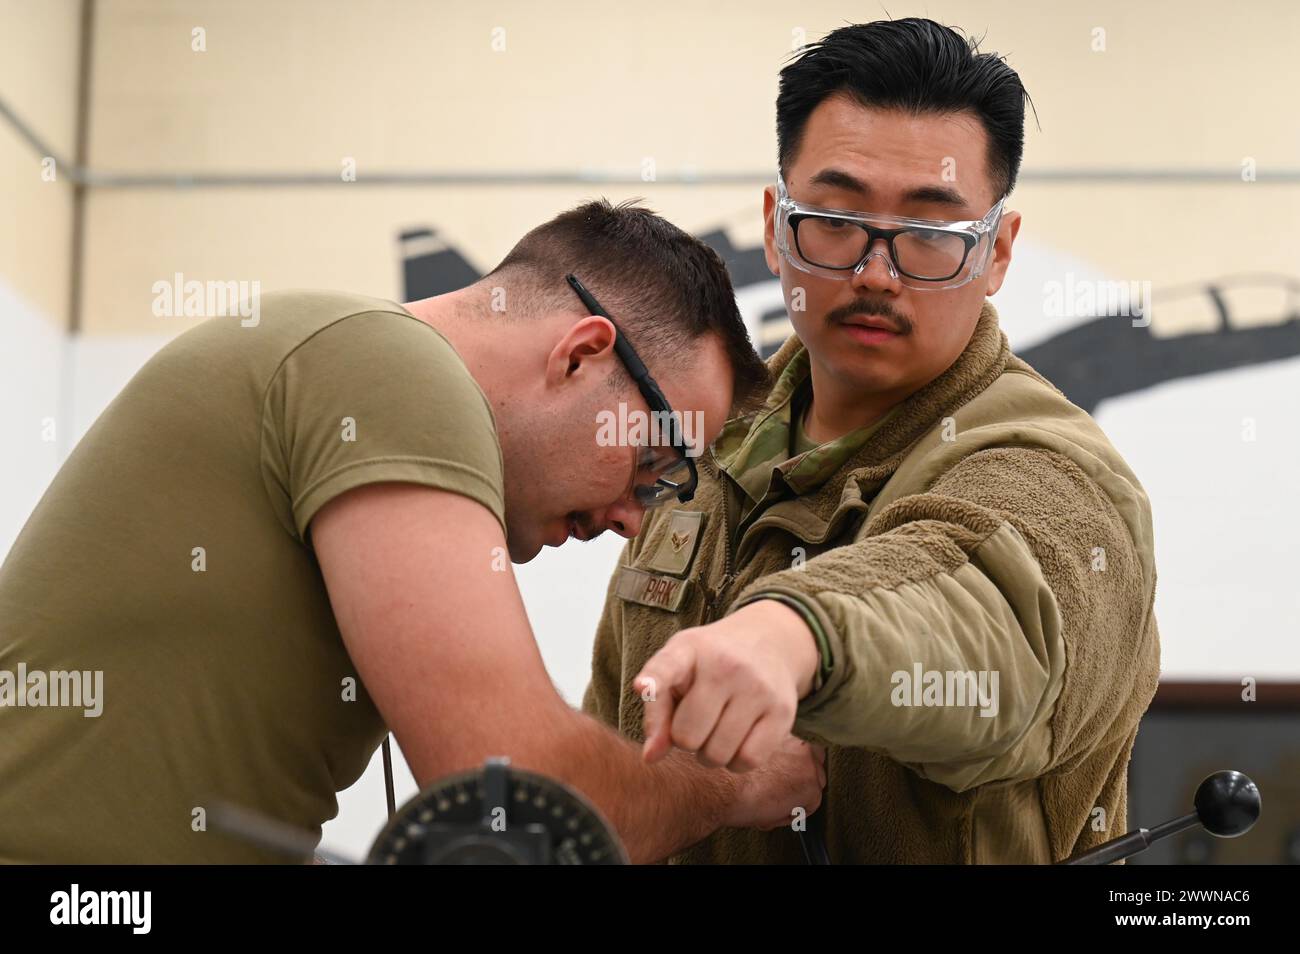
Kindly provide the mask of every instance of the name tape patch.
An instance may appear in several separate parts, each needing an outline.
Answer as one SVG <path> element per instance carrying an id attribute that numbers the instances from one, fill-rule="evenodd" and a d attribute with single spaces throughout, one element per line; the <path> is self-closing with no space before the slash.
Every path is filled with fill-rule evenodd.
<path id="1" fill-rule="evenodd" d="M 683 600 L 690 581 L 684 580 L 665 575 L 649 573 L 632 567 L 621 567 L 615 585 L 615 593 L 624 600 L 646 606 L 677 612 Z"/>

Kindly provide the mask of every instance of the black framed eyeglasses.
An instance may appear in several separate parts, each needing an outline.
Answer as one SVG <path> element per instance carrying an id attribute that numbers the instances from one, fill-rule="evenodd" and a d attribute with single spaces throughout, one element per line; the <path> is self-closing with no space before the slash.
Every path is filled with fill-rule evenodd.
<path id="1" fill-rule="evenodd" d="M 668 445 L 681 459 L 659 476 L 653 484 L 636 484 L 633 489 L 638 503 L 646 509 L 661 506 L 673 497 L 682 502 L 689 502 L 693 497 L 698 484 L 698 474 L 695 462 L 685 441 L 680 417 L 671 407 L 659 386 L 617 323 L 573 274 L 567 274 L 566 279 L 591 314 L 607 318 L 615 328 L 615 352 L 623 363 L 650 409 L 666 426 Z"/>
<path id="2" fill-rule="evenodd" d="M 900 273 L 915 280 L 941 282 L 949 281 L 961 273 L 971 250 L 977 246 L 978 238 L 968 233 L 915 227 L 885 228 L 814 213 L 794 212 L 787 217 L 798 255 L 810 265 L 837 271 L 852 271 L 859 267 L 876 241 L 885 240 L 891 258 Z"/>
<path id="3" fill-rule="evenodd" d="M 879 241 L 884 241 L 888 249 L 891 272 L 896 271 L 903 285 L 918 290 L 940 290 L 960 287 L 983 274 L 990 261 L 1003 210 L 1005 197 L 994 204 L 982 219 L 958 221 L 931 220 L 815 207 L 790 198 L 783 177 L 778 176 L 775 236 L 778 247 L 788 261 L 801 271 L 839 280 L 849 280 L 863 268 L 872 255 L 871 248 Z"/>

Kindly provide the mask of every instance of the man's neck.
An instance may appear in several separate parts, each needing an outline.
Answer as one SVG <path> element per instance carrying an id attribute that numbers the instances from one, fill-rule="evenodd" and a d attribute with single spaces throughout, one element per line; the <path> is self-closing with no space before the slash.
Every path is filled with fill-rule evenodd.
<path id="1" fill-rule="evenodd" d="M 876 423 L 907 396 L 893 392 L 868 392 L 840 387 L 828 376 L 819 374 L 818 369 L 814 364 L 811 373 L 812 394 L 809 398 L 802 426 L 806 437 L 819 444 L 827 443 L 853 431 Z"/>
<path id="2" fill-rule="evenodd" d="M 450 340 L 457 336 L 460 323 L 458 315 L 469 303 L 464 298 L 464 289 L 414 301 L 402 303 L 402 307 L 419 319 L 437 330 Z"/>
<path id="3" fill-rule="evenodd" d="M 402 307 L 420 320 L 431 326 L 450 342 L 482 387 L 484 382 L 480 377 L 480 370 L 487 371 L 491 364 L 483 360 L 484 344 L 483 337 L 484 327 L 473 319 L 474 302 L 468 294 L 468 288 L 456 291 L 411 302 L 403 303 Z"/>
<path id="4" fill-rule="evenodd" d="M 499 347 L 495 347 L 491 335 L 494 324 L 479 320 L 476 311 L 478 306 L 470 288 L 402 304 L 404 309 L 439 332 L 451 344 L 491 404 L 495 413 L 501 414 L 500 402 L 496 398 L 504 391 L 499 385 L 501 375 L 511 373 L 509 368 L 504 369 Z"/>

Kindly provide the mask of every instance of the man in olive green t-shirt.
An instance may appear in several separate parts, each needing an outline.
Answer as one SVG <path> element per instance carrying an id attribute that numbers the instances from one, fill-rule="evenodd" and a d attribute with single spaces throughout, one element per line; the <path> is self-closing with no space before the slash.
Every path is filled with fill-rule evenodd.
<path id="1" fill-rule="evenodd" d="M 406 305 L 340 292 L 283 292 L 262 297 L 258 322 L 216 316 L 176 338 L 139 371 L 77 446 L 34 511 L 0 570 L 0 862 L 234 862 L 278 859 L 206 826 L 206 814 L 216 802 L 232 803 L 317 834 L 391 729 L 421 786 L 497 754 L 565 780 L 587 794 L 616 825 L 634 861 L 662 858 L 724 825 L 772 825 L 818 799 L 820 769 L 814 751 L 794 740 L 766 770 L 733 777 L 680 757 L 649 767 L 632 744 L 562 702 L 544 670 L 509 567 L 575 535 L 584 540 L 608 529 L 633 537 L 664 472 L 681 467 L 680 448 L 599 440 L 597 418 L 604 409 L 651 410 L 616 349 L 617 327 L 634 343 L 674 410 L 703 420 L 702 444 L 718 432 L 732 404 L 762 390 L 764 370 L 749 345 L 722 263 L 704 246 L 644 209 L 583 205 L 530 232 L 495 271 L 467 289 Z M 564 279 L 573 272 L 615 319 L 596 313 Z"/>

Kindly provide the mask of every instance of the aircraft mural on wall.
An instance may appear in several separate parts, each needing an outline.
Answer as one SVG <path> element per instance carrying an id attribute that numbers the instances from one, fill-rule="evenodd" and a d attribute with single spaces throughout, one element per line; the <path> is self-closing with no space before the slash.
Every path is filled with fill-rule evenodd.
<path id="1" fill-rule="evenodd" d="M 1150 307 L 1206 309 L 1214 316 L 1214 328 L 1169 336 L 1153 334 L 1149 323 L 1111 315 L 1088 317 L 1016 353 L 1065 392 L 1072 402 L 1092 413 L 1103 400 L 1144 390 L 1160 383 L 1300 356 L 1300 278 L 1278 275 L 1241 275 L 1153 292 Z M 792 331 L 778 284 L 768 270 L 761 246 L 735 248 L 724 229 L 699 235 L 727 264 L 741 309 L 762 356 L 771 356 Z M 430 228 L 416 228 L 400 233 L 406 301 L 462 288 L 482 275 L 455 247 Z M 1272 301 L 1268 314 L 1251 314 L 1239 301 L 1243 292 Z"/>

